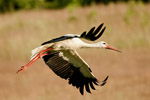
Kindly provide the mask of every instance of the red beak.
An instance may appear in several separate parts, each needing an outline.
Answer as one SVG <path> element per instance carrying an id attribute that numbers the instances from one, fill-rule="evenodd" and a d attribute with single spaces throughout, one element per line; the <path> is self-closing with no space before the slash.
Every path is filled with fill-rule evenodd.
<path id="1" fill-rule="evenodd" d="M 108 49 L 113 50 L 118 52 L 122 52 L 121 51 L 115 48 L 112 48 L 112 47 L 108 45 L 105 49 Z"/>

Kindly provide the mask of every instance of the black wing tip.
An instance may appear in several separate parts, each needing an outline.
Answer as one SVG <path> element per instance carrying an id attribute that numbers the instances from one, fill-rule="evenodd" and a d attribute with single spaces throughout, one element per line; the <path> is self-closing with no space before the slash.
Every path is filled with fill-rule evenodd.
<path id="1" fill-rule="evenodd" d="M 84 85 L 83 85 L 82 86 L 81 85 L 79 89 L 82 96 L 83 94 L 84 96 Z"/>
<path id="2" fill-rule="evenodd" d="M 104 31 L 106 29 L 106 25 L 103 29 Z"/>
<path id="3" fill-rule="evenodd" d="M 103 28 L 102 28 L 104 24 L 105 23 L 101 23 L 95 30 L 95 27 L 92 27 L 88 32 L 87 34 L 86 31 L 81 34 L 80 37 L 83 38 L 87 39 L 88 40 L 94 41 L 101 37 L 104 32 L 106 28 L 106 26 Z M 101 30 L 101 31 L 100 32 L 100 30 Z"/>
<path id="4" fill-rule="evenodd" d="M 93 30 L 97 27 L 94 26 L 90 29 Z"/>
<path id="5" fill-rule="evenodd" d="M 85 92 L 92 94 L 91 90 L 90 89 L 96 90 L 93 84 L 93 83 L 98 86 L 104 86 L 105 85 L 107 81 L 109 76 L 108 76 L 101 82 L 103 83 L 99 84 L 99 81 L 96 79 L 90 82 L 82 84 L 81 86 L 77 87 L 78 89 L 79 87 L 80 94 L 83 95 L 84 95 L 84 89 L 87 91 Z M 84 87 L 85 87 L 86 88 L 84 88 Z"/>
<path id="6" fill-rule="evenodd" d="M 83 94 L 84 96 L 84 88 L 85 86 L 85 90 L 89 93 L 92 94 L 91 90 L 90 89 L 90 88 L 94 90 L 96 90 L 93 84 L 93 83 L 98 86 L 104 86 L 106 84 L 109 77 L 108 75 L 102 82 L 100 85 L 99 82 L 97 79 L 91 82 L 85 84 L 81 86 L 80 86 L 79 90 L 82 96 Z M 89 88 L 89 86 L 90 86 L 90 87 Z"/>
<path id="7" fill-rule="evenodd" d="M 85 86 L 87 92 L 90 93 L 91 93 L 89 86 L 89 83 L 86 83 Z"/>
<path id="8" fill-rule="evenodd" d="M 100 85 L 98 80 L 95 80 L 93 83 L 98 86 L 104 86 L 106 84 L 109 77 L 108 75 L 102 82 Z"/>
<path id="9" fill-rule="evenodd" d="M 100 86 L 104 86 L 107 82 L 109 76 L 108 76 L 102 81 L 102 85 L 101 83 Z"/>
<path id="10" fill-rule="evenodd" d="M 81 35 L 80 37 L 84 37 L 86 35 L 86 31 L 84 31 Z"/>
<path id="11" fill-rule="evenodd" d="M 105 24 L 103 23 L 102 23 L 98 26 L 100 27 L 101 25 L 101 27 Z"/>

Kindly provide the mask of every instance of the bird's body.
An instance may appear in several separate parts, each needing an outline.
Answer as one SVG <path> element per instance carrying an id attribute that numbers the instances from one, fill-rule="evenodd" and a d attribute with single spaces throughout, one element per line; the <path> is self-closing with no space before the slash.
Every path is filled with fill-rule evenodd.
<path id="1" fill-rule="evenodd" d="M 58 38 L 53 39 L 46 42 L 42 43 L 42 45 L 38 47 L 33 50 L 32 51 L 31 61 L 25 66 L 21 68 L 18 72 L 20 72 L 24 70 L 28 67 L 39 58 L 41 58 L 42 57 L 47 65 L 52 69 L 54 73 L 61 77 L 61 78 L 69 80 L 69 84 L 71 84 L 80 90 L 80 93 L 83 94 L 84 92 L 84 86 L 86 90 L 86 91 L 90 93 L 91 93 L 90 88 L 91 87 L 94 91 L 95 89 L 93 83 L 96 85 L 101 86 L 103 86 L 106 82 L 108 78 L 108 75 L 105 79 L 105 80 L 100 83 L 98 81 L 94 75 L 93 75 L 91 70 L 89 66 L 79 55 L 76 50 L 78 49 L 85 48 L 102 48 L 111 49 L 116 51 L 120 51 L 116 49 L 110 47 L 106 42 L 102 41 L 92 44 L 86 43 L 81 40 L 81 39 L 85 39 L 93 41 L 99 38 L 103 33 L 105 29 L 104 27 L 101 32 L 98 34 L 97 34 L 100 30 L 102 28 L 103 24 L 101 24 L 94 32 L 95 27 L 93 27 L 86 35 L 86 32 L 84 32 L 80 35 L 76 35 L 70 34 L 65 35 Z"/>
<path id="2" fill-rule="evenodd" d="M 31 59 L 37 54 L 42 51 L 48 48 L 54 48 L 49 52 L 52 53 L 58 53 L 58 56 L 62 58 L 67 61 L 73 65 L 74 65 L 74 67 L 78 69 L 79 68 L 81 73 L 87 77 L 96 78 L 92 76 L 94 75 L 89 71 L 91 71 L 88 64 L 79 56 L 76 50 L 82 48 L 94 47 L 95 46 L 96 48 L 96 44 L 88 44 L 84 42 L 80 39 L 78 38 L 80 37 L 75 37 L 78 35 L 74 35 L 74 38 L 70 38 L 62 41 L 55 42 L 42 45 L 39 47 L 35 48 L 32 52 L 32 56 L 31 56 L 32 58 Z M 58 60 L 57 58 L 55 62 L 55 63 L 59 63 L 57 62 L 56 61 Z M 66 37 L 68 36 L 66 35 L 65 35 Z M 59 65 L 62 66 L 64 65 Z"/>

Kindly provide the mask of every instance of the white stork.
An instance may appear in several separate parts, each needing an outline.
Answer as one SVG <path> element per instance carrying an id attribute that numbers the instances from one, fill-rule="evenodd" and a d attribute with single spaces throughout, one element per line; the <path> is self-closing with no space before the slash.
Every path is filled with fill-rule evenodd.
<path id="1" fill-rule="evenodd" d="M 32 54 L 30 62 L 26 65 L 21 67 L 21 69 L 16 72 L 18 73 L 23 71 L 26 69 L 33 63 L 40 58 L 43 58 L 45 63 L 46 63 L 53 72 L 62 78 L 67 80 L 68 78 L 70 84 L 80 90 L 80 92 L 83 96 L 84 92 L 84 86 L 88 93 L 91 93 L 89 86 L 94 90 L 95 90 L 93 83 L 98 86 L 104 86 L 108 78 L 108 75 L 100 84 L 98 81 L 94 75 L 93 75 L 91 70 L 88 64 L 80 57 L 76 51 L 76 49 L 83 48 L 102 48 L 114 50 L 120 52 L 120 51 L 116 49 L 109 46 L 106 42 L 102 41 L 93 44 L 89 44 L 82 41 L 81 39 L 86 39 L 92 41 L 94 41 L 98 39 L 103 33 L 106 27 L 105 26 L 102 30 L 103 22 L 96 30 L 95 27 L 91 28 L 89 32 L 87 33 L 86 31 L 79 35 L 68 34 L 48 41 L 41 44 L 42 45 L 38 47 L 33 50 L 32 49 Z"/>

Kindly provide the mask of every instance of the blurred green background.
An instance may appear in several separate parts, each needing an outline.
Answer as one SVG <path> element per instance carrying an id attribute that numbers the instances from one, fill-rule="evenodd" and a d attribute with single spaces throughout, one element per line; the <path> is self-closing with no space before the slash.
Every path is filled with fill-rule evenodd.
<path id="1" fill-rule="evenodd" d="M 105 4 L 109 4 L 111 2 L 117 3 L 120 2 L 125 2 L 127 3 L 132 1 L 137 2 L 149 3 L 150 1 L 150 0 L 0 0 L 0 12 L 4 12 L 13 11 L 24 9 L 33 9 L 38 8 L 53 9 L 58 9 L 67 7 L 71 5 L 74 6 L 83 6 L 97 4 L 101 3 Z"/>

